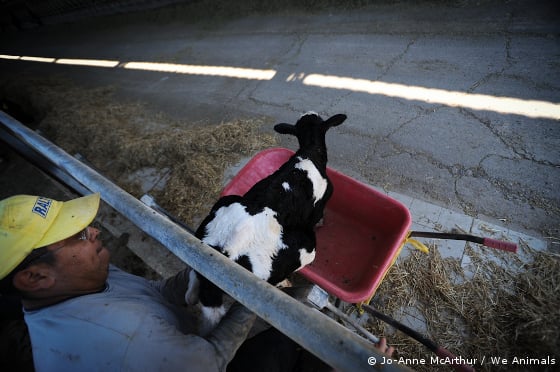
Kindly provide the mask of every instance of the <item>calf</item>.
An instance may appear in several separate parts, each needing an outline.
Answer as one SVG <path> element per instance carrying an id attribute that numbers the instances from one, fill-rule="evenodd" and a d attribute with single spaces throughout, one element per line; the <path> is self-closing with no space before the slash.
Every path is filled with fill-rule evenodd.
<path id="1" fill-rule="evenodd" d="M 322 219 L 324 207 L 334 191 L 332 185 L 326 174 L 327 156 L 325 136 L 328 129 L 341 124 L 347 117 L 342 114 L 335 115 L 325 121 L 316 113 L 310 112 L 301 116 L 295 125 L 285 123 L 277 124 L 274 128 L 278 133 L 295 135 L 299 143 L 299 150 L 273 174 L 255 184 L 244 196 L 231 195 L 220 198 L 196 231 L 196 236 L 205 243 L 252 272 L 258 277 L 275 285 L 314 260 L 316 240 L 314 227 Z M 186 295 L 187 303 L 201 302 L 206 331 L 214 327 L 225 313 L 221 290 L 202 276 L 195 274 L 191 277 Z"/>

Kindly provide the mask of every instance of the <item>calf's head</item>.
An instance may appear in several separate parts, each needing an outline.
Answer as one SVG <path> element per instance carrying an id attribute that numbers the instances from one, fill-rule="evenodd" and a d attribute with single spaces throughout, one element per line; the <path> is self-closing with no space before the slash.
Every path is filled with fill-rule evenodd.
<path id="1" fill-rule="evenodd" d="M 338 114 L 333 116 L 326 120 L 323 120 L 316 112 L 308 112 L 300 117 L 295 125 L 286 123 L 282 123 L 275 125 L 274 130 L 281 134 L 290 134 L 296 136 L 299 143 L 300 149 L 308 149 L 315 146 L 324 147 L 325 145 L 325 136 L 328 129 L 342 124 L 347 118 L 345 114 Z"/>

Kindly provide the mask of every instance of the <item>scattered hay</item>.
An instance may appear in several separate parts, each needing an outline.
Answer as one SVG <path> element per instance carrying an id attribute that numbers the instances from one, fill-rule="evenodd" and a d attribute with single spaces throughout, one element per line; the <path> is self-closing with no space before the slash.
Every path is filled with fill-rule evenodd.
<path id="1" fill-rule="evenodd" d="M 515 358 L 555 358 L 559 361 L 560 334 L 560 258 L 552 253 L 534 251 L 527 246 L 523 247 L 524 253 L 533 258 L 528 263 L 524 263 L 514 255 L 504 252 L 480 248 L 467 248 L 466 253 L 471 261 L 470 273 L 462 269 L 457 259 L 442 259 L 436 247 L 432 245 L 429 256 L 417 251 L 392 268 L 377 292 L 374 304 L 380 310 L 397 318 L 402 308 L 416 307 L 426 322 L 428 337 L 458 356 L 465 358 L 475 358 L 480 362 L 485 357 L 486 365 L 474 365 L 477 370 L 494 370 L 497 366 L 490 365 L 487 359 L 491 356 L 499 356 L 511 361 Z M 396 358 L 423 358 L 428 361 L 435 355 L 422 345 L 400 332 L 394 333 L 390 326 L 375 320 L 371 320 L 372 332 L 388 336 L 390 341 L 397 349 Z M 419 370 L 442 370 L 433 365 L 415 366 Z M 514 366 L 501 366 L 506 369 L 523 369 L 527 367 L 522 365 Z M 504 266 L 502 262 L 509 262 L 509 266 Z"/>
<path id="2" fill-rule="evenodd" d="M 203 125 L 177 121 L 158 113 L 149 112 L 142 104 L 120 102 L 114 99 L 114 87 L 105 87 L 85 89 L 62 79 L 20 79 L 16 82 L 8 82 L 4 86 L 12 97 L 19 97 L 41 114 L 39 129 L 50 139 L 71 154 L 80 153 L 106 176 L 136 197 L 141 197 L 140 184 L 129 183 L 130 175 L 139 170 L 146 167 L 170 171 L 170 177 L 164 190 L 151 192 L 160 204 L 192 227 L 196 227 L 197 220 L 205 215 L 221 191 L 224 170 L 242 157 L 251 155 L 260 150 L 277 144 L 274 136 L 261 132 L 265 120 L 236 120 L 224 123 Z"/>

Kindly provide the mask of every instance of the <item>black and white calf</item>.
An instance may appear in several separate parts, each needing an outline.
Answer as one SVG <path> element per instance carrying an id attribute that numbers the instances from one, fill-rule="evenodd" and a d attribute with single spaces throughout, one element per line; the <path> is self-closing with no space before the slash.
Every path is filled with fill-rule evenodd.
<path id="1" fill-rule="evenodd" d="M 252 272 L 258 277 L 275 285 L 287 278 L 290 274 L 314 261 L 316 240 L 314 227 L 323 218 L 323 210 L 333 191 L 333 187 L 326 174 L 327 156 L 325 136 L 328 129 L 341 124 L 347 117 L 342 114 L 335 115 L 324 121 L 317 113 L 310 112 L 301 116 L 295 125 L 285 123 L 277 124 L 274 128 L 278 133 L 295 135 L 299 143 L 299 150 L 273 174 L 257 183 L 243 196 L 234 195 L 222 197 L 213 207 L 196 232 L 197 237 L 229 258 Z M 221 290 L 203 277 L 197 274 L 192 275 L 186 297 L 188 303 L 196 303 L 199 299 L 207 329 L 213 328 L 225 313 Z"/>

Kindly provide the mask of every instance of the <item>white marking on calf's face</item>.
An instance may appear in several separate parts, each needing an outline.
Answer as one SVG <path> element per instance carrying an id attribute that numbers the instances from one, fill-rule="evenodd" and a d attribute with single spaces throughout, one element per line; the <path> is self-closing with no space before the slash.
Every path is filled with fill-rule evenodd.
<path id="1" fill-rule="evenodd" d="M 287 182 L 283 182 L 282 185 L 283 189 L 288 192 L 289 191 L 291 190 L 290 184 Z"/>
<path id="2" fill-rule="evenodd" d="M 323 197 L 326 191 L 327 187 L 327 180 L 324 178 L 322 176 L 311 160 L 298 157 L 299 162 L 295 164 L 295 168 L 300 169 L 306 172 L 309 179 L 313 185 L 313 189 L 314 203 L 315 204 Z"/>
<path id="3" fill-rule="evenodd" d="M 275 218 L 276 212 L 266 207 L 262 212 L 252 216 L 245 211 L 245 207 L 239 203 L 234 203 L 228 206 L 218 209 L 214 218 L 206 227 L 206 237 L 202 240 L 207 244 L 222 247 L 224 253 L 228 255 L 230 259 L 235 260 L 243 256 L 247 256 L 252 266 L 252 272 L 261 279 L 268 280 L 271 272 L 273 259 L 281 249 L 287 248 L 282 239 L 282 227 Z"/>
<path id="4" fill-rule="evenodd" d="M 307 112 L 301 115 L 300 118 L 305 116 L 308 115 L 314 115 L 319 116 L 317 112 L 313 111 L 307 111 Z"/>

